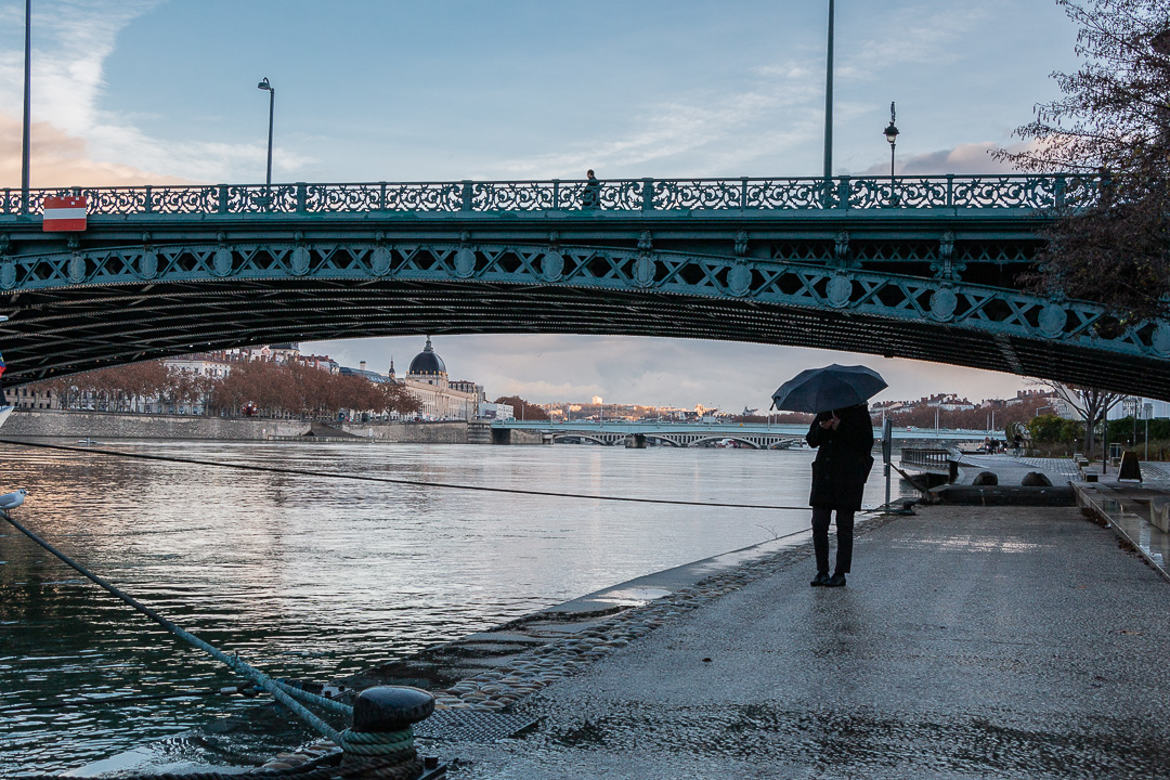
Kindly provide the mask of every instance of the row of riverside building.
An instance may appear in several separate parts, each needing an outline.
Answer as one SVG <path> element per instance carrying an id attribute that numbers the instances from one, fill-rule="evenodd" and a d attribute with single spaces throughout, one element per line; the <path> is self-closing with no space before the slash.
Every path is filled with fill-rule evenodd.
<path id="1" fill-rule="evenodd" d="M 231 373 L 233 366 L 246 362 L 265 361 L 281 364 L 296 362 L 335 374 L 361 376 L 375 383 L 393 383 L 401 386 L 420 403 L 421 407 L 415 418 L 425 420 L 511 419 L 513 412 L 511 405 L 488 402 L 483 386 L 472 381 L 449 379 L 445 363 L 435 351 L 428 335 L 423 350 L 413 358 L 405 375 L 397 376 L 392 358 L 386 375 L 368 369 L 365 360 L 356 368 L 341 365 L 328 356 L 303 354 L 296 343 L 274 344 L 179 356 L 161 361 L 170 371 L 220 381 Z M 58 399 L 49 391 L 34 385 L 9 390 L 9 401 L 18 409 L 60 409 Z M 205 413 L 201 403 L 193 401 L 173 410 L 178 413 L 196 415 Z M 163 411 L 150 408 L 149 399 L 138 407 L 144 411 Z M 397 418 L 396 412 L 388 417 Z"/>

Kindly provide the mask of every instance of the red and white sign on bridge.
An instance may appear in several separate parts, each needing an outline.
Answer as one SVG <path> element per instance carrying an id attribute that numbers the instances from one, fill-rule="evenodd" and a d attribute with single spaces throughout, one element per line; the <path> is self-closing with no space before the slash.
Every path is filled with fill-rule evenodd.
<path id="1" fill-rule="evenodd" d="M 69 197 L 45 196 L 43 206 L 43 231 L 47 232 L 60 231 L 86 231 L 87 201 L 85 197 Z"/>

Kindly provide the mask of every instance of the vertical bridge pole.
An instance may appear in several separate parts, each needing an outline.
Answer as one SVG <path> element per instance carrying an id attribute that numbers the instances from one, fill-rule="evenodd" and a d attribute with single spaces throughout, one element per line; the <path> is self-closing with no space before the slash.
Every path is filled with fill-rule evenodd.
<path id="1" fill-rule="evenodd" d="M 833 78 L 834 36 L 834 0 L 829 0 L 827 55 L 825 116 L 824 147 L 824 166 L 823 175 L 826 180 L 831 177 L 832 137 Z"/>

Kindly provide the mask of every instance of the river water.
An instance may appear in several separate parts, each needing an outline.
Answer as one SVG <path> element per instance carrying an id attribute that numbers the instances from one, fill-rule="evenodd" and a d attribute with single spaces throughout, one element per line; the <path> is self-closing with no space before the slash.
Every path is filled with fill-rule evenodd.
<path id="1" fill-rule="evenodd" d="M 248 471 L 0 445 L 0 493 L 24 486 L 30 495 L 14 516 L 60 549 L 189 630 L 274 676 L 327 681 L 637 576 L 764 541 L 807 526 L 809 511 L 711 508 L 460 490 Z M 73 768 L 229 766 L 262 759 L 311 737 L 263 700 L 206 693 L 240 681 L 224 667 L 141 617 L 5 524 L 0 529 L 0 777 Z M 812 451 L 653 448 L 642 450 L 566 445 L 536 447 L 192 442 L 118 442 L 102 449 L 445 483 L 689 501 L 804 506 Z M 884 497 L 880 468 L 873 469 L 865 504 L 877 505 Z"/>

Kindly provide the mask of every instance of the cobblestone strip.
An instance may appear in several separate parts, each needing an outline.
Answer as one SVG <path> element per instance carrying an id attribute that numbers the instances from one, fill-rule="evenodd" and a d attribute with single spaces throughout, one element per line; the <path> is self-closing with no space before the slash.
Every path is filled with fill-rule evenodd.
<path id="1" fill-rule="evenodd" d="M 1038 470 L 1043 471 L 1053 472 L 1068 480 L 1077 481 L 1079 476 L 1075 462 L 1069 458 L 1020 457 L 1019 461 Z"/>

